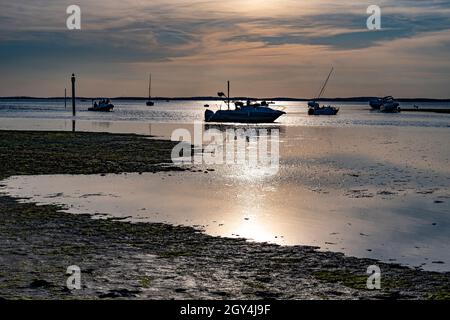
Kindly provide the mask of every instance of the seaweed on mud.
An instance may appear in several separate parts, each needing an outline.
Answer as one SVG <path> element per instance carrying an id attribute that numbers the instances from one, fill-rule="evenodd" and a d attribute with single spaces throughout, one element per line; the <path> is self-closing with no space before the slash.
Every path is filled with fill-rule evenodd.
<path id="1" fill-rule="evenodd" d="M 376 299 L 380 298 L 399 299 L 449 299 L 450 273 L 432 273 L 368 259 L 348 257 L 338 253 L 317 251 L 317 248 L 301 246 L 288 247 L 262 243 L 251 243 L 241 239 L 233 239 L 208 236 L 193 228 L 156 223 L 133 223 L 111 219 L 94 219 L 89 215 L 77 215 L 61 212 L 63 208 L 55 205 L 38 206 L 32 203 L 21 203 L 16 199 L 0 195 L 0 267 L 0 299 L 130 299 L 211 298 L 224 297 L 236 299 Z M 84 174 L 170 171 L 187 169 L 167 165 L 174 142 L 149 139 L 133 135 L 57 132 L 26 132 L 0 131 L 0 178 L 24 174 Z M 364 273 L 367 266 L 377 263 L 383 269 L 382 292 L 372 292 L 365 288 L 367 277 Z M 83 286 L 81 290 L 66 290 L 66 267 L 73 264 L 81 266 Z"/>

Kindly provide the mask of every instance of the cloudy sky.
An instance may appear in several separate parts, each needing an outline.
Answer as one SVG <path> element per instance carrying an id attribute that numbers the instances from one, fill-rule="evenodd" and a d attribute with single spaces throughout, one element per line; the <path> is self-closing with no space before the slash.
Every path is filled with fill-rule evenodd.
<path id="1" fill-rule="evenodd" d="M 0 65 L 1 75 L 0 96 L 22 95 L 41 96 L 61 96 L 68 85 L 71 72 L 77 73 L 79 94 L 85 96 L 145 96 L 149 71 L 154 75 L 154 96 L 183 96 L 212 95 L 224 88 L 226 79 L 232 81 L 233 94 L 250 96 L 295 97 L 313 97 L 331 67 L 336 68 L 325 95 L 331 97 L 374 95 L 394 95 L 398 97 L 421 97 L 450 98 L 450 0 L 361 0 L 357 1 L 305 0 L 99 0 L 2 0 L 0 15 Z M 382 8 L 382 31 L 369 31 L 366 27 L 367 7 L 374 3 Z M 79 5 L 82 11 L 81 30 L 67 30 L 66 25 L 66 8 L 73 3 Z"/>

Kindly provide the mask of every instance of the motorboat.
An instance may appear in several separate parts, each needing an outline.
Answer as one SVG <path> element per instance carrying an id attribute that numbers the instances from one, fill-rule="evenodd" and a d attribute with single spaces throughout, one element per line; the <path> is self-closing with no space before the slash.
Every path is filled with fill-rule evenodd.
<path id="1" fill-rule="evenodd" d="M 225 111 L 221 109 L 216 111 L 209 110 L 205 110 L 205 122 L 223 122 L 246 123 L 271 123 L 278 119 L 278 118 L 287 112 L 270 108 L 268 101 L 261 101 L 260 103 L 249 100 L 245 103 L 241 101 L 234 101 L 234 109 L 230 109 L 229 81 L 228 83 L 228 95 L 226 95 L 222 92 L 218 92 L 218 96 L 225 99 L 228 107 Z"/>
<path id="2" fill-rule="evenodd" d="M 92 107 L 88 108 L 88 111 L 103 112 L 109 112 L 113 110 L 114 106 L 111 102 L 110 99 L 102 99 L 98 101 L 91 101 L 93 102 Z"/>
<path id="3" fill-rule="evenodd" d="M 386 106 L 382 109 L 394 110 L 399 107 L 400 104 L 391 96 L 385 96 L 387 97 L 372 99 L 368 102 L 372 109 L 377 110 L 381 110 L 383 106 Z"/>
<path id="4" fill-rule="evenodd" d="M 250 103 L 244 104 L 241 101 L 235 102 L 235 109 L 231 110 L 218 110 L 215 112 L 211 110 L 205 110 L 205 122 L 225 122 L 248 123 L 271 123 L 277 120 L 281 116 L 285 114 L 286 112 L 280 110 L 276 110 L 264 105 L 264 101 L 260 103 Z"/>

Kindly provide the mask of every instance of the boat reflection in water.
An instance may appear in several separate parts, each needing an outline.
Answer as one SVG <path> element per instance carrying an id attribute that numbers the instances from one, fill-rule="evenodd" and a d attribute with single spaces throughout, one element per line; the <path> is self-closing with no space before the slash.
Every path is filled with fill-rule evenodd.
<path id="1" fill-rule="evenodd" d="M 194 124 L 193 131 L 182 128 L 177 129 L 172 134 L 171 141 L 180 141 L 172 151 L 172 159 L 175 164 L 180 165 L 198 165 L 213 166 L 217 168 L 224 165 L 228 168 L 235 167 L 239 170 L 245 167 L 245 171 L 257 174 L 264 171 L 264 175 L 272 175 L 278 172 L 280 160 L 279 150 L 280 140 L 280 128 L 274 125 L 270 126 L 223 124 L 203 124 L 199 122 Z"/>

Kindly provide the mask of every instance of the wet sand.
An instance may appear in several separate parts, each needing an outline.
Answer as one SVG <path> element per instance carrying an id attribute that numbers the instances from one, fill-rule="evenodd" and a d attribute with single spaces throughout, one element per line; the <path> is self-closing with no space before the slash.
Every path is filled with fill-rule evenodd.
<path id="1" fill-rule="evenodd" d="M 11 299 L 229 299 L 260 299 L 264 298 L 287 299 L 449 299 L 450 274 L 419 271 L 392 264 L 385 264 L 374 260 L 353 258 L 330 252 L 319 252 L 315 248 L 303 246 L 279 246 L 262 243 L 250 243 L 242 239 L 233 239 L 208 236 L 188 227 L 173 227 L 166 224 L 144 223 L 131 223 L 112 220 L 92 220 L 91 215 L 76 215 L 60 212 L 55 206 L 37 206 L 33 204 L 20 204 L 11 198 L 0 197 L 0 239 L 4 245 L 0 249 L 0 297 Z M 72 265 L 80 266 L 82 273 L 82 290 L 69 291 L 65 286 L 67 277 L 66 268 Z M 381 290 L 366 290 L 367 267 L 374 264 L 380 266 L 382 273 Z"/>
<path id="2" fill-rule="evenodd" d="M 212 237 L 189 227 L 174 227 L 166 224 L 148 223 L 133 223 L 112 219 L 92 219 L 92 215 L 77 215 L 65 213 L 58 206 L 38 206 L 32 203 L 19 203 L 10 197 L 2 196 L 0 202 L 2 224 L 0 231 L 1 242 L 9 244 L 1 247 L 0 296 L 6 298 L 174 298 L 268 298 L 293 299 L 310 298 L 319 299 L 398 298 L 407 299 L 448 298 L 450 273 L 427 272 L 368 259 L 346 257 L 341 253 L 323 252 L 309 246 L 281 246 L 263 243 L 250 243 L 242 239 Z M 167 165 L 172 142 L 157 141 L 131 136 L 100 134 L 77 134 L 73 144 L 74 135 L 69 133 L 36 133 L 0 132 L 2 141 L 8 141 L 7 145 L 2 144 L 0 153 L 5 164 L 0 175 L 4 178 L 13 175 L 66 173 L 64 174 L 103 173 L 108 170 L 115 172 L 154 171 L 178 171 L 182 169 Z M 65 288 L 65 268 L 76 263 L 85 271 L 82 291 L 68 292 Z M 382 291 L 372 291 L 365 289 L 367 267 L 376 263 L 382 270 Z M 91 162 L 87 173 L 85 163 L 90 160 L 94 149 L 99 155 L 114 155 L 114 161 L 107 170 L 99 163 Z M 130 146 L 141 151 L 142 158 L 131 162 L 127 158 Z M 84 153 L 71 153 L 71 148 L 83 146 Z M 97 150 L 100 141 L 103 146 L 102 150 Z M 153 155 L 157 150 L 158 158 Z"/>

